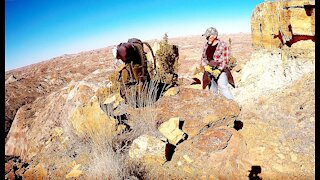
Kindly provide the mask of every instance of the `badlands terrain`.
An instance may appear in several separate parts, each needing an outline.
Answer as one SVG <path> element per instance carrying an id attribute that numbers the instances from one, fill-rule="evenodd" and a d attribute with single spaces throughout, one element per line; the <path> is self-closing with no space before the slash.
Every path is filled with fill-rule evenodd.
<path id="1" fill-rule="evenodd" d="M 76 82 L 81 80 L 91 74 L 99 74 L 103 77 L 102 81 L 97 83 L 101 84 L 109 82 L 107 76 L 117 69 L 113 64 L 114 59 L 111 50 L 113 46 L 75 54 L 66 54 L 43 62 L 5 72 L 5 98 L 6 102 L 5 113 L 5 134 L 7 134 L 10 128 L 12 122 L 17 111 L 21 106 L 34 101 L 38 97 L 44 96 L 61 88 L 67 86 L 71 81 Z M 204 42 L 203 36 L 195 36 L 191 37 L 172 38 L 169 43 L 178 45 L 180 53 L 179 61 L 182 67 L 178 69 L 180 77 L 193 77 L 193 70 L 199 65 L 201 53 L 201 48 Z M 241 34 L 221 35 L 221 39 L 228 41 L 230 37 L 232 41 L 233 54 L 238 58 L 239 67 L 243 65 L 249 58 L 252 50 L 251 43 L 251 38 L 250 34 Z M 149 40 L 149 44 L 153 45 L 154 42 L 159 40 Z"/>
<path id="2" fill-rule="evenodd" d="M 238 64 L 231 70 L 237 87 L 230 87 L 235 99 L 230 101 L 220 95 L 201 89 L 201 84 L 194 84 L 193 78 L 200 78 L 203 73 L 196 70 L 200 63 L 201 49 L 205 41 L 200 35 L 187 37 L 169 38 L 169 44 L 177 45 L 179 49 L 178 69 L 179 85 L 165 90 L 162 95 L 156 102 L 151 96 L 145 96 L 141 99 L 149 103 L 145 106 L 136 108 L 126 104 L 115 89 L 115 75 L 117 68 L 113 63 L 112 46 L 76 54 L 67 54 L 39 63 L 5 72 L 5 120 L 6 126 L 5 153 L 6 161 L 5 165 L 6 179 L 22 178 L 27 179 L 274 179 L 315 179 L 315 6 L 314 1 L 276 1 L 260 3 L 254 10 L 251 19 L 251 33 L 221 34 L 220 38 L 228 43 L 231 38 L 231 51 Z M 155 85 L 151 83 L 148 95 L 157 90 Z M 152 45 L 162 40 L 142 40 Z M 135 103 L 135 98 L 131 98 L 128 102 Z"/>
<path id="3" fill-rule="evenodd" d="M 244 125 L 239 131 L 231 130 L 234 137 L 232 147 L 221 157 L 213 156 L 219 160 L 211 161 L 217 163 L 225 161 L 224 157 L 234 158 L 238 168 L 225 164 L 218 167 L 230 177 L 238 177 L 240 171 L 243 177 L 247 177 L 252 167 L 261 167 L 261 172 L 258 177 L 301 177 L 312 178 L 314 173 L 314 71 L 312 72 L 313 63 L 303 70 L 292 71 L 285 77 L 280 71 L 281 51 L 267 52 L 252 49 L 251 34 L 237 33 L 239 34 L 222 34 L 221 39 L 225 40 L 232 39 L 232 53 L 238 63 L 233 72 L 237 88 L 232 88 L 236 104 L 232 109 L 225 100 L 217 102 L 226 109 L 214 107 L 218 114 L 232 113 L 230 121 L 225 125 L 233 129 L 233 120 L 241 121 Z M 114 65 L 110 47 L 54 58 L 47 61 L 22 68 L 6 72 L 6 132 L 8 132 L 11 124 L 11 132 L 6 139 L 6 153 L 8 161 L 5 167 L 8 167 L 7 176 L 12 176 L 13 171 L 9 168 L 23 163 L 14 162 L 11 156 L 18 156 L 30 165 L 22 170 L 18 176 L 29 177 L 37 177 L 41 171 L 45 177 L 64 177 L 72 171 L 72 167 L 81 163 L 83 167 L 80 175 L 74 177 L 90 178 L 90 163 L 94 163 L 86 155 L 91 150 L 83 150 L 79 152 L 81 148 L 85 149 L 83 142 L 76 142 L 70 140 L 68 147 L 59 149 L 60 153 L 56 152 L 54 158 L 42 149 L 48 146 L 46 142 L 56 136 L 67 136 L 67 132 L 57 132 L 55 128 L 60 127 L 64 130 L 64 122 L 77 106 L 88 103 L 92 97 L 99 89 L 107 86 L 109 82 L 108 76 L 117 69 Z M 204 40 L 200 35 L 191 37 L 169 38 L 169 43 L 178 45 L 180 53 L 178 74 L 179 78 L 183 78 L 186 86 L 192 81 L 193 74 L 200 61 L 201 48 Z M 190 100 L 190 106 L 188 114 L 181 108 L 176 116 L 184 117 L 193 116 L 198 117 L 196 109 L 192 110 L 192 104 L 199 108 L 206 100 L 210 104 L 209 98 L 202 100 L 198 97 Z M 176 150 L 171 161 L 162 171 L 174 168 L 174 163 L 179 164 L 184 159 L 178 159 L 179 152 L 182 157 L 192 158 L 192 145 L 188 156 L 186 156 L 182 145 L 191 146 L 183 143 Z M 188 177 L 198 170 L 198 164 L 205 163 L 205 160 L 194 160 L 193 169 L 187 165 L 177 172 L 172 172 L 173 177 Z M 170 110 L 163 110 L 160 116 L 161 122 L 169 119 L 172 115 L 164 115 Z M 201 92 L 188 92 L 182 86 L 180 91 L 191 97 L 196 96 Z M 187 103 L 182 96 L 171 104 Z M 68 155 L 68 159 L 64 157 L 62 162 L 56 158 Z M 15 136 L 15 140 L 7 141 L 9 136 Z M 165 174 L 157 171 L 157 178 Z M 214 97 L 211 103 L 222 97 Z M 75 159 L 71 153 L 79 154 Z M 220 132 L 228 132 L 230 137 L 230 130 L 224 130 Z M 30 150 L 30 144 L 37 145 Z M 158 40 L 149 40 L 150 44 Z M 242 166 L 238 166 L 236 162 L 241 162 Z M 233 151 L 239 152 L 232 156 Z M 265 72 L 269 69 L 276 71 Z M 220 141 L 228 142 L 225 138 Z M 167 102 L 162 102 L 167 105 L 158 106 L 168 106 Z M 56 167 L 50 171 L 49 167 Z M 69 167 L 63 170 L 63 166 Z M 265 67 L 266 62 L 270 64 Z"/>

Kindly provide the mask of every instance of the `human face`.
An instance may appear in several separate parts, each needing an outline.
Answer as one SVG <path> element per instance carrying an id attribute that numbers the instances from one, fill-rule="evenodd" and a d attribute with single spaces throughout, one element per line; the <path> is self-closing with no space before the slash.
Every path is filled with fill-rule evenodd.
<path id="1" fill-rule="evenodd" d="M 216 38 L 216 36 L 212 35 L 210 35 L 208 39 L 209 43 L 212 44 Z"/>

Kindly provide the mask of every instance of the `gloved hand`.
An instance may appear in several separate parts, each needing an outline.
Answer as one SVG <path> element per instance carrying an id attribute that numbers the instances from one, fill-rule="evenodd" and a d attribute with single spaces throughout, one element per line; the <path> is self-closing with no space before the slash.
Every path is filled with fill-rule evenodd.
<path id="1" fill-rule="evenodd" d="M 213 70 L 211 74 L 213 75 L 215 79 L 217 79 L 221 73 L 222 72 L 218 69 L 214 69 L 216 70 Z"/>
<path id="2" fill-rule="evenodd" d="M 213 71 L 211 66 L 207 65 L 204 67 L 205 71 L 209 72 L 211 75 Z"/>

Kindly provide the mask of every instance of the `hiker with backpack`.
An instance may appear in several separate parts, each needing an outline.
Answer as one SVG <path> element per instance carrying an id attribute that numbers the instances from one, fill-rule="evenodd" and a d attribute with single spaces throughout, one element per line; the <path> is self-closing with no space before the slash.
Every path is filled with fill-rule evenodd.
<path id="1" fill-rule="evenodd" d="M 204 69 L 203 80 L 203 90 L 209 85 L 209 90 L 215 93 L 219 91 L 228 99 L 233 99 L 233 95 L 228 87 L 228 83 L 235 87 L 234 81 L 228 66 L 230 55 L 228 44 L 218 38 L 218 32 L 215 28 L 211 27 L 206 30 L 206 32 L 202 36 L 206 37 L 207 42 L 204 45 L 202 53 L 201 64 Z"/>
<path id="2" fill-rule="evenodd" d="M 125 98 L 126 89 L 127 90 L 134 86 L 141 90 L 145 82 L 150 81 L 150 75 L 148 71 L 146 54 L 144 51 L 143 45 L 146 45 L 150 50 L 152 54 L 154 61 L 154 69 L 156 65 L 155 58 L 152 50 L 150 45 L 146 42 L 143 42 L 139 39 L 135 38 L 131 38 L 126 43 L 121 43 L 113 50 L 113 54 L 116 59 L 123 61 L 124 65 L 119 72 L 118 81 L 120 81 L 120 95 Z"/>

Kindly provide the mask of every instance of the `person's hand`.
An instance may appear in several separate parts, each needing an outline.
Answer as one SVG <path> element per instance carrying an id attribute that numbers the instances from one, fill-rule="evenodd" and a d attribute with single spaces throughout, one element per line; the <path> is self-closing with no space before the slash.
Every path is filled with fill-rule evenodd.
<path id="1" fill-rule="evenodd" d="M 218 69 L 214 69 L 216 70 L 213 70 L 211 74 L 213 75 L 215 79 L 217 79 L 221 73 L 222 72 Z"/>
<path id="2" fill-rule="evenodd" d="M 207 65 L 204 67 L 205 71 L 209 72 L 211 75 L 213 71 L 211 66 Z"/>

